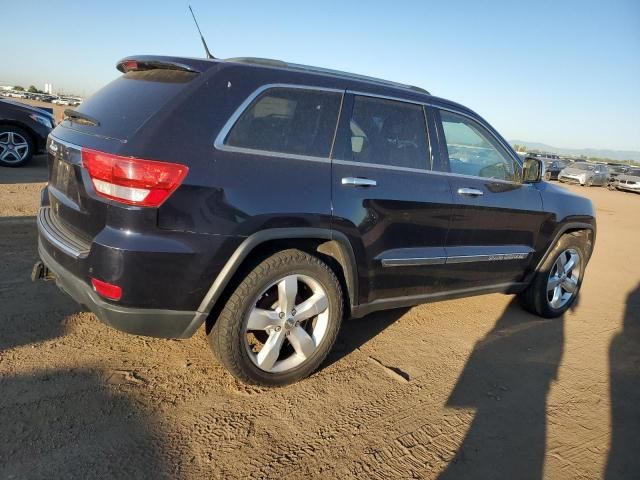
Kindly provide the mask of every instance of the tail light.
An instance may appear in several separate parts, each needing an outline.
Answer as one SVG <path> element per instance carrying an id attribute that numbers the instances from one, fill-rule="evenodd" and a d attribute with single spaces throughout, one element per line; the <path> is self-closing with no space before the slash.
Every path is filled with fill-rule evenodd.
<path id="1" fill-rule="evenodd" d="M 188 173 L 188 167 L 180 164 L 125 157 L 83 148 L 82 153 L 82 161 L 89 174 L 96 192 L 100 196 L 126 204 L 131 205 L 149 207 L 158 207 L 177 189 Z"/>

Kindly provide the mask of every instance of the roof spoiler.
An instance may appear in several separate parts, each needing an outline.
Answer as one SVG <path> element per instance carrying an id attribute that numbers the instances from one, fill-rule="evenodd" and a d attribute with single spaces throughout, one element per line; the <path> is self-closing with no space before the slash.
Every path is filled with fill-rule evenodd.
<path id="1" fill-rule="evenodd" d="M 150 56 L 136 56 L 132 57 L 126 57 L 117 62 L 116 67 L 119 71 L 125 73 L 133 71 L 141 71 L 158 69 L 165 70 L 172 70 L 196 73 L 201 73 L 203 69 L 198 65 L 188 64 L 170 57 Z"/>

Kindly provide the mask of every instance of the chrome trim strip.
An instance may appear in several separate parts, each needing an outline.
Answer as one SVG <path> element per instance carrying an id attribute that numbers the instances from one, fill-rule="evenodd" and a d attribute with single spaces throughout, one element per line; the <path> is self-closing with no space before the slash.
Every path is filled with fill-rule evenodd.
<path id="1" fill-rule="evenodd" d="M 517 252 L 513 253 L 489 254 L 443 257 L 425 257 L 403 258 L 397 258 L 381 259 L 381 263 L 383 267 L 407 266 L 440 265 L 447 264 L 455 264 L 479 262 L 496 261 L 524 260 L 531 254 L 527 252 Z"/>
<path id="2" fill-rule="evenodd" d="M 429 258 L 394 258 L 382 259 L 381 263 L 383 267 L 408 266 L 440 265 L 446 264 L 446 257 L 431 257 Z"/>
<path id="3" fill-rule="evenodd" d="M 253 155 L 262 156 L 285 159 L 291 159 L 327 163 L 332 163 L 329 158 L 286 153 L 276 152 L 254 149 L 239 147 L 233 147 L 225 145 L 220 146 L 216 146 L 217 149 L 223 151 L 237 153 L 241 153 Z"/>
<path id="4" fill-rule="evenodd" d="M 419 169 L 407 167 L 394 166 L 390 165 L 384 165 L 362 162 L 351 161 L 345 160 L 334 159 L 331 161 L 335 164 L 349 166 L 360 166 L 372 168 L 376 168 L 390 170 L 410 172 L 417 173 L 432 173 L 431 171 L 424 169 Z"/>
<path id="5" fill-rule="evenodd" d="M 517 252 L 513 253 L 487 254 L 478 255 L 456 256 L 447 257 L 446 264 L 455 264 L 476 262 L 499 261 L 524 260 L 531 254 L 528 252 Z"/>

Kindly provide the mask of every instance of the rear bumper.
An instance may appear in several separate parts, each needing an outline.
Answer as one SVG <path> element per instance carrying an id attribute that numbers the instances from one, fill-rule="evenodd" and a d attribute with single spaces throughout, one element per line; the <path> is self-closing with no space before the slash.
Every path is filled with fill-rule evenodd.
<path id="1" fill-rule="evenodd" d="M 206 315 L 195 311 L 184 311 L 127 307 L 111 304 L 103 300 L 81 279 L 74 275 L 66 269 L 43 249 L 42 239 L 39 239 L 38 251 L 42 261 L 54 275 L 57 285 L 77 302 L 89 309 L 104 323 L 119 330 L 132 334 L 168 338 L 189 338 L 202 323 Z"/>

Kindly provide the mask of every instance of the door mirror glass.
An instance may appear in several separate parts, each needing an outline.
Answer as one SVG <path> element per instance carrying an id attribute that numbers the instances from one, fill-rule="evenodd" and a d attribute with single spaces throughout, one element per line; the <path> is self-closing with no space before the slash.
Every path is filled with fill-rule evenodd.
<path id="1" fill-rule="evenodd" d="M 543 180 L 545 168 L 544 163 L 540 159 L 536 158 L 526 158 L 523 165 L 523 183 L 537 183 Z"/>

